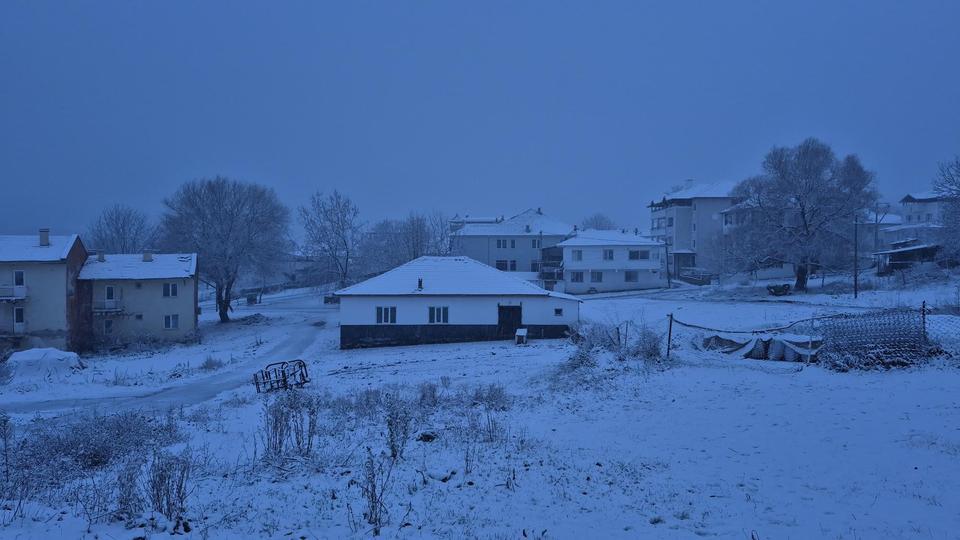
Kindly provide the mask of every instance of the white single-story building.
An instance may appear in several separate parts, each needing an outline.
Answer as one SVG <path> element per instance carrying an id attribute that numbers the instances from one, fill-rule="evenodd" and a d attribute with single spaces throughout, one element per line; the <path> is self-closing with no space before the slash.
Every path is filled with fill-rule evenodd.
<path id="1" fill-rule="evenodd" d="M 341 348 L 350 348 L 435 343 L 512 339 L 518 328 L 526 328 L 530 338 L 560 338 L 566 336 L 571 324 L 579 322 L 579 298 L 547 290 L 467 257 L 452 257 L 421 257 L 378 276 L 339 291 Z"/>
<path id="2" fill-rule="evenodd" d="M 572 237 L 556 245 L 563 250 L 563 274 L 565 291 L 577 294 L 667 287 L 665 243 L 631 232 L 612 230 L 584 230 L 577 233 Z"/>

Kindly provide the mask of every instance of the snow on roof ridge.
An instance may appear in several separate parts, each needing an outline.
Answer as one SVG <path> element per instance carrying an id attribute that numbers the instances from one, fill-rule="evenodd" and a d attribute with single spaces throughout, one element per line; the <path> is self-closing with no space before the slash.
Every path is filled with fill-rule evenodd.
<path id="1" fill-rule="evenodd" d="M 52 262 L 64 260 L 68 257 L 71 250 L 80 237 L 77 233 L 65 235 L 49 235 L 49 246 L 39 246 L 39 236 L 34 234 L 30 235 L 0 235 L 0 261 L 11 262 Z M 55 250 L 60 242 L 65 242 L 59 256 Z"/>
<path id="2" fill-rule="evenodd" d="M 151 261 L 143 261 L 143 254 L 106 254 L 103 261 L 98 260 L 98 255 L 89 256 L 80 272 L 79 279 L 85 280 L 126 279 L 166 279 L 192 277 L 197 274 L 197 253 L 153 253 Z"/>

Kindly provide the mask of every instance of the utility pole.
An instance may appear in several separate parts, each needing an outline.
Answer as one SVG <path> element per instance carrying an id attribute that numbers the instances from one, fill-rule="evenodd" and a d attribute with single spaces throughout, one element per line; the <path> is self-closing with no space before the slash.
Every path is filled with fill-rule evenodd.
<path id="1" fill-rule="evenodd" d="M 853 279 L 854 291 L 854 299 L 858 298 L 859 286 L 859 250 L 858 227 L 858 218 L 855 216 L 854 225 L 854 259 L 853 263 L 854 273 Z"/>
<path id="2" fill-rule="evenodd" d="M 666 261 L 665 259 L 666 267 L 667 279 L 668 289 L 672 287 L 671 275 L 669 246 L 670 246 L 669 238 L 664 236 L 664 241 L 665 253 Z"/>

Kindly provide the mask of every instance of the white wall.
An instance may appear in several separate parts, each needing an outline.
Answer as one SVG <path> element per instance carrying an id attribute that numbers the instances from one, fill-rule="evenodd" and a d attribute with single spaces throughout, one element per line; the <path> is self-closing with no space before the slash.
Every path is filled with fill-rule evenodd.
<path id="1" fill-rule="evenodd" d="M 115 297 L 122 308 L 122 316 L 109 316 L 105 314 L 97 313 L 94 319 L 94 333 L 99 338 L 111 337 L 122 342 L 128 342 L 140 338 L 163 340 L 180 340 L 192 334 L 195 329 L 195 314 L 197 302 L 195 294 L 195 283 L 193 278 L 142 280 L 94 280 L 92 292 L 94 307 L 105 300 L 105 288 L 109 285 L 114 287 Z M 179 315 L 179 329 L 164 329 L 164 315 Z M 175 297 L 163 297 L 163 283 L 177 283 L 179 294 Z M 104 321 L 108 318 L 114 319 L 112 336 L 104 336 Z"/>
<path id="2" fill-rule="evenodd" d="M 495 268 L 497 260 L 517 261 L 516 271 L 525 272 L 532 272 L 532 263 L 541 259 L 541 249 L 533 247 L 533 240 L 541 240 L 539 235 L 499 235 L 495 236 L 455 236 L 452 242 L 453 254 L 466 256 Z M 543 235 L 542 240 L 542 248 L 552 247 L 564 240 L 564 236 Z M 507 248 L 497 248 L 497 239 L 506 240 Z"/>
<path id="3" fill-rule="evenodd" d="M 397 325 L 422 325 L 429 324 L 429 306 L 449 306 L 449 325 L 498 325 L 498 305 L 522 305 L 522 323 L 534 325 L 575 324 L 579 319 L 579 302 L 575 300 L 543 296 L 387 296 L 383 297 L 365 296 L 342 296 L 340 303 L 340 317 L 341 325 L 376 325 L 376 306 L 397 306 Z M 563 316 L 555 316 L 554 308 L 563 308 Z"/>
<path id="4" fill-rule="evenodd" d="M 586 246 L 582 247 L 567 246 L 563 247 L 565 292 L 575 294 L 587 293 L 590 289 L 602 292 L 655 288 L 666 286 L 666 268 L 662 246 Z M 629 253 L 633 250 L 649 251 L 650 259 L 629 260 Z M 626 270 L 635 270 L 639 273 L 637 282 L 626 282 L 625 275 Z M 600 271 L 604 274 L 600 283 L 591 282 L 590 271 Z M 571 272 L 583 272 L 584 276 L 583 282 L 575 282 L 571 280 Z M 603 249 L 611 249 L 615 252 L 613 260 L 603 260 Z M 582 250 L 582 261 L 574 260 L 574 250 Z"/>
<path id="5" fill-rule="evenodd" d="M 27 298 L 17 302 L 14 305 L 23 307 L 27 333 L 64 333 L 68 330 L 67 313 L 67 272 L 65 263 L 0 263 L 0 284 L 13 285 L 13 271 L 24 270 L 24 283 L 27 289 Z M 10 303 L 3 303 L 2 310 L 11 312 L 1 320 L 8 326 L 0 327 L 0 332 L 12 332 L 12 308 Z"/>

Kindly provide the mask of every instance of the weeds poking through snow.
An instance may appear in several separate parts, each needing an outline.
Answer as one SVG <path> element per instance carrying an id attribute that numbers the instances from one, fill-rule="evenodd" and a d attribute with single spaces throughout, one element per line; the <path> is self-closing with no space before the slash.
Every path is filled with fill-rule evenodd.
<path id="1" fill-rule="evenodd" d="M 193 464 L 192 451 L 188 448 L 178 455 L 162 451 L 155 451 L 148 470 L 146 489 L 151 509 L 172 521 L 181 519 L 186 509 L 186 499 L 189 493 L 188 484 Z"/>

